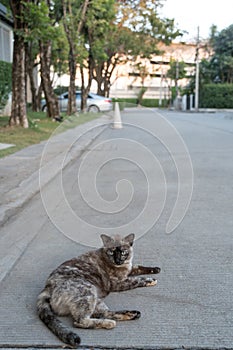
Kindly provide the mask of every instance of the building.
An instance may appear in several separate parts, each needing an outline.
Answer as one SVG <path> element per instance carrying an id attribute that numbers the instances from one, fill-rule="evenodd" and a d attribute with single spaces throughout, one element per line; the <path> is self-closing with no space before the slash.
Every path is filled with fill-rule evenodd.
<path id="1" fill-rule="evenodd" d="M 4 62 L 12 63 L 13 59 L 13 20 L 9 15 L 5 6 L 3 6 L 0 2 L 0 64 L 2 60 Z M 10 95 L 7 103 L 4 107 L 0 105 L 0 114 L 6 115 L 10 115 L 11 107 L 11 98 Z M 0 76 L 4 77 L 5 72 L 3 67 L 5 67 L 2 65 L 0 66 L 1 72 Z"/>
<path id="2" fill-rule="evenodd" d="M 143 84 L 147 89 L 144 98 L 167 98 L 171 87 L 174 83 L 167 76 L 167 72 L 170 67 L 170 63 L 171 59 L 179 62 L 184 61 L 186 65 L 187 76 L 185 79 L 179 80 L 179 86 L 183 86 L 187 85 L 189 78 L 195 74 L 195 66 L 197 50 L 197 45 L 188 43 L 172 43 L 171 45 L 167 46 L 161 43 L 158 48 L 162 53 L 154 56 L 151 60 L 144 59 L 142 64 L 144 65 Z M 125 64 L 118 66 L 112 78 L 113 83 L 111 87 L 111 97 L 136 97 L 142 85 L 142 78 L 139 73 L 137 67 L 138 62 L 129 61 Z M 199 49 L 199 58 L 206 58 L 210 55 L 203 44 Z"/>
<path id="3" fill-rule="evenodd" d="M 7 10 L 5 6 L 3 6 L 0 2 L 0 61 L 11 62 L 12 62 L 13 54 L 13 21 L 11 17 L 7 14 Z"/>

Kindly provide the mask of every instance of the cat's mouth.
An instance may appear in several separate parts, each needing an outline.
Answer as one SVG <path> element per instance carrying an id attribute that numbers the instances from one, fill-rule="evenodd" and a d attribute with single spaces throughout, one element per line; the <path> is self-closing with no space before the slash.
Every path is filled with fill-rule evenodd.
<path id="1" fill-rule="evenodd" d="M 115 261 L 115 264 L 118 266 L 122 265 L 126 262 L 124 261 Z"/>

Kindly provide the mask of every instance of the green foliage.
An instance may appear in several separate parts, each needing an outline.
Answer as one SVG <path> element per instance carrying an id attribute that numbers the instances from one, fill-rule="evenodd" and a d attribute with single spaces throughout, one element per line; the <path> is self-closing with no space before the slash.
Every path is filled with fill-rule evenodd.
<path id="1" fill-rule="evenodd" d="M 55 72 L 59 74 L 63 74 L 67 73 L 68 69 L 68 64 L 67 60 L 68 54 L 68 43 L 65 36 L 63 25 L 60 25 L 57 21 L 60 15 L 58 7 L 56 2 L 53 7 L 49 7 L 48 2 L 44 0 L 40 1 L 34 2 L 25 2 L 24 7 L 23 18 L 26 24 L 26 29 L 23 34 L 25 42 L 29 45 L 32 51 L 31 53 L 35 60 L 39 52 L 39 41 L 46 43 L 50 39 L 52 42 L 52 64 Z"/>
<path id="2" fill-rule="evenodd" d="M 213 83 L 233 83 L 233 25 L 232 25 L 218 33 L 216 26 L 211 26 L 211 35 L 209 39 L 209 43 L 212 48 L 213 52 L 208 60 L 207 59 L 203 59 L 200 64 L 200 87 L 204 84 Z"/>
<path id="3" fill-rule="evenodd" d="M 166 100 L 164 99 L 160 102 L 162 102 L 162 105 L 159 105 L 159 99 L 146 98 L 142 100 L 142 106 L 150 108 L 157 108 L 164 107 L 168 107 L 169 103 L 169 101 L 167 98 Z"/>
<path id="4" fill-rule="evenodd" d="M 90 5 L 88 9 L 87 14 L 86 21 L 84 25 L 84 33 L 86 41 L 89 47 L 89 52 L 90 56 L 93 61 L 98 61 L 102 62 L 108 59 L 108 56 L 106 50 L 106 46 L 110 32 L 116 14 L 115 11 L 114 0 L 93 0 Z"/>
<path id="5" fill-rule="evenodd" d="M 118 102 L 120 106 L 121 111 L 122 110 L 125 108 L 130 108 L 137 107 L 138 98 L 112 98 L 113 102 Z M 146 98 L 142 100 L 141 105 L 141 106 L 151 108 L 158 108 L 159 106 L 159 99 L 147 98 Z M 166 100 L 162 101 L 162 104 L 165 108 L 168 104 L 168 101 L 164 101 Z"/>
<path id="6" fill-rule="evenodd" d="M 58 37 L 58 33 L 57 28 L 54 24 L 54 20 L 52 17 L 49 6 L 48 7 L 47 1 L 44 0 L 36 2 L 24 2 L 24 6 L 23 19 L 27 25 L 27 29 L 23 33 L 25 41 L 31 41 L 40 40 L 44 42 L 48 40 L 56 39 Z"/>
<path id="7" fill-rule="evenodd" d="M 216 34 L 213 40 L 213 47 L 215 51 L 215 54 L 220 55 L 225 55 L 231 57 L 233 56 L 233 24 L 231 25 L 225 29 L 223 29 L 217 36 Z"/>
<path id="8" fill-rule="evenodd" d="M 185 71 L 186 65 L 184 61 L 176 61 L 175 59 L 171 59 L 170 62 L 170 67 L 167 73 L 167 77 L 168 77 L 172 80 L 177 81 L 186 77 L 186 69 Z"/>
<path id="9" fill-rule="evenodd" d="M 200 107 L 203 108 L 217 108 L 221 109 L 226 108 L 233 108 L 233 84 L 207 84 L 202 87 L 202 88 L 200 92 Z"/>
<path id="10" fill-rule="evenodd" d="M 162 41 L 168 44 L 174 39 L 178 36 L 182 35 L 182 32 L 175 28 L 175 24 L 174 19 L 161 19 L 158 14 L 159 13 L 158 9 L 162 6 L 162 0 L 153 0 L 147 1 L 141 0 L 129 1 L 131 0 L 125 1 L 118 1 L 118 21 L 121 26 L 127 26 L 133 32 L 138 34 L 142 37 L 147 37 L 147 45 L 148 43 L 148 38 L 150 42 L 153 46 L 156 42 Z M 141 45 L 145 44 L 145 41 L 141 41 Z"/>
<path id="11" fill-rule="evenodd" d="M 114 102 L 118 102 L 119 104 L 120 110 L 124 110 L 124 108 L 130 108 L 137 107 L 137 98 L 112 98 L 113 103 Z"/>
<path id="12" fill-rule="evenodd" d="M 7 13 L 11 13 L 10 1 L 8 0 L 1 0 L 1 4 L 5 6 L 9 12 Z"/>
<path id="13" fill-rule="evenodd" d="M 67 60 L 69 49 L 63 26 L 61 24 L 56 26 L 56 39 L 52 41 L 52 64 L 55 72 L 57 72 L 58 76 L 68 73 L 68 60 Z"/>
<path id="14" fill-rule="evenodd" d="M 157 0 L 146 1 L 142 0 L 130 1 L 132 0 L 116 1 L 115 6 L 116 13 L 112 12 L 116 20 L 108 19 L 109 23 L 102 33 L 100 42 L 98 35 L 94 36 L 91 45 L 92 53 L 98 52 L 98 55 L 95 54 L 95 71 L 94 76 L 99 84 L 102 82 L 99 76 L 101 71 L 105 86 L 110 86 L 110 79 L 113 71 L 117 64 L 122 64 L 130 60 L 134 62 L 137 57 L 146 58 L 151 58 L 152 55 L 160 53 L 157 47 L 158 42 L 163 41 L 168 44 L 173 39 L 182 33 L 175 28 L 173 20 L 163 19 L 159 18 L 158 13 L 158 9 L 162 2 Z M 94 33 L 94 26 L 91 32 Z M 96 49 L 97 44 L 100 49 Z M 108 1 L 111 6 L 111 0 Z"/>
<path id="15" fill-rule="evenodd" d="M 0 107 L 4 107 L 8 99 L 9 93 L 11 92 L 12 82 L 12 64 L 7 62 L 0 61 Z"/>

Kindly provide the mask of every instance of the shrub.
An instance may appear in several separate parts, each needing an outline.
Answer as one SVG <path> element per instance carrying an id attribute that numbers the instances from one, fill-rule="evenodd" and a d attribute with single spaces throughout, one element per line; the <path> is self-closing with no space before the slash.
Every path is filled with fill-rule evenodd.
<path id="1" fill-rule="evenodd" d="M 127 107 L 137 107 L 137 102 L 138 102 L 137 98 L 112 98 L 113 102 L 119 102 L 120 108 L 121 110 Z M 145 107 L 152 108 L 160 107 L 159 106 L 159 99 L 148 98 L 144 98 L 146 99 L 143 99 L 141 105 Z M 163 100 L 162 103 L 162 107 L 167 107 L 168 105 L 168 101 Z"/>
<path id="2" fill-rule="evenodd" d="M 0 108 L 5 106 L 5 105 L 7 102 L 10 91 L 11 93 L 12 85 L 12 64 L 8 62 L 0 61 Z"/>
<path id="3" fill-rule="evenodd" d="M 199 103 L 200 108 L 217 108 L 221 109 L 226 108 L 233 108 L 233 84 L 206 84 L 201 88 L 200 93 L 200 105 Z"/>

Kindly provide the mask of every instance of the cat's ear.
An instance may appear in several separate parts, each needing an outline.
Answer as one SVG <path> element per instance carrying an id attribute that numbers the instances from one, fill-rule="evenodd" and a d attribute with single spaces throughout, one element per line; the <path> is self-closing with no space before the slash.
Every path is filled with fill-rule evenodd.
<path id="1" fill-rule="evenodd" d="M 103 244 L 105 247 L 109 247 L 114 243 L 114 239 L 112 237 L 108 236 L 105 234 L 101 234 L 101 236 L 100 236 L 102 240 Z"/>
<path id="2" fill-rule="evenodd" d="M 124 241 L 130 244 L 130 246 L 132 246 L 134 241 L 135 235 L 136 234 L 132 233 L 130 234 L 124 238 Z"/>

